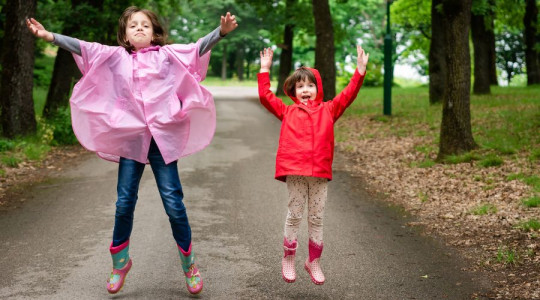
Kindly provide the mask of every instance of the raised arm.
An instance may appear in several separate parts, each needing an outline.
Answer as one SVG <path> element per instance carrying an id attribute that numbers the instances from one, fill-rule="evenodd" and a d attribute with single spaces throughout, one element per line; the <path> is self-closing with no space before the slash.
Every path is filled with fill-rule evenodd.
<path id="1" fill-rule="evenodd" d="M 236 19 L 235 15 L 231 15 L 230 12 L 227 12 L 226 16 L 221 16 L 220 26 L 219 26 L 214 30 L 202 38 L 199 50 L 199 56 L 203 55 L 209 51 L 223 38 L 229 33 L 234 30 L 235 30 L 238 25 Z"/>
<path id="2" fill-rule="evenodd" d="M 50 32 L 45 29 L 43 25 L 34 19 L 32 18 L 26 20 L 27 27 L 35 36 L 44 40 L 52 43 L 68 51 L 76 54 L 81 55 L 81 50 L 79 41 L 73 38 L 59 34 Z"/>
<path id="3" fill-rule="evenodd" d="M 286 105 L 282 101 L 281 99 L 275 96 L 270 89 L 270 80 L 269 71 L 271 67 L 272 63 L 273 52 L 271 48 L 267 48 L 260 52 L 260 56 L 261 66 L 260 73 L 257 74 L 258 80 L 258 85 L 259 95 L 260 101 L 262 105 L 279 119 L 282 120 L 286 109 Z"/>
<path id="4" fill-rule="evenodd" d="M 52 33 L 46 30 L 43 25 L 33 18 L 27 18 L 26 20 L 26 24 L 28 28 L 35 36 L 44 40 L 48 42 L 52 42 L 54 41 L 54 37 Z"/>
<path id="5" fill-rule="evenodd" d="M 355 100 L 362 85 L 366 72 L 366 68 L 369 56 L 369 54 L 366 54 L 359 44 L 357 47 L 357 68 L 355 72 L 348 85 L 332 100 L 331 104 L 334 120 L 337 120 L 344 112 L 347 107 Z"/>

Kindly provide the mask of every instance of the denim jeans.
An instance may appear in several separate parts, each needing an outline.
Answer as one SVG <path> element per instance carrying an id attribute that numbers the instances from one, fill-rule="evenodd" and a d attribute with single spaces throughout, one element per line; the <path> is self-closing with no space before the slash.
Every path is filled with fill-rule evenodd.
<path id="1" fill-rule="evenodd" d="M 174 238 L 177 244 L 183 249 L 187 251 L 191 242 L 191 230 L 183 201 L 183 192 L 179 177 L 177 166 L 177 161 L 166 164 L 154 140 L 152 139 L 148 155 L 148 159 L 150 163 L 165 210 L 169 218 Z M 119 164 L 117 191 L 118 196 L 116 206 L 115 223 L 113 233 L 113 246 L 120 245 L 129 239 L 133 226 L 134 212 L 138 197 L 138 191 L 139 185 L 145 166 L 145 164 L 129 159 L 121 158 Z"/>

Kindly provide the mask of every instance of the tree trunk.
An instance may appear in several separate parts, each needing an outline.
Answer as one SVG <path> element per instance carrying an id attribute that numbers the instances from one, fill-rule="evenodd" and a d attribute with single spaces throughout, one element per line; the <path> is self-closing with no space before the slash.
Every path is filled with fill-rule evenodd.
<path id="1" fill-rule="evenodd" d="M 447 73 L 443 99 L 443 110 L 440 139 L 439 151 L 437 159 L 440 160 L 449 155 L 458 154 L 469 151 L 477 147 L 472 135 L 470 115 L 470 66 L 469 35 L 471 12 L 471 0 L 456 1 L 454 0 L 443 0 L 443 23 L 445 35 L 446 55 Z"/>
<path id="2" fill-rule="evenodd" d="M 431 40 L 429 52 L 429 98 L 430 104 L 440 103 L 442 101 L 446 77 L 445 47 L 442 14 L 437 9 L 438 5 L 441 4 L 442 0 L 432 0 L 431 13 L 432 20 L 431 23 Z"/>
<path id="3" fill-rule="evenodd" d="M 474 81 L 473 90 L 474 94 L 490 94 L 490 72 L 491 70 L 489 65 L 490 59 L 489 38 L 488 40 L 489 31 L 493 31 L 486 28 L 485 21 L 486 23 L 486 18 L 482 15 L 477 15 L 471 14 L 471 29 L 474 52 Z"/>
<path id="4" fill-rule="evenodd" d="M 496 48 L 494 28 L 494 19 L 495 17 L 493 11 L 490 16 L 489 26 L 491 30 L 489 30 L 486 32 L 488 43 L 488 57 L 489 77 L 490 85 L 498 85 L 497 73 L 496 62 Z M 495 3 L 493 3 L 491 7 L 495 7 Z"/>
<path id="5" fill-rule="evenodd" d="M 525 27 L 524 31 L 525 45 L 526 66 L 527 70 L 527 85 L 540 84 L 540 70 L 539 53 L 535 50 L 535 46 L 537 42 L 537 36 L 538 8 L 536 4 L 536 0 L 526 0 L 526 9 L 523 21 Z"/>
<path id="6" fill-rule="evenodd" d="M 81 77 L 81 73 L 77 67 L 72 55 L 69 51 L 59 48 L 55 60 L 54 68 L 45 106 L 43 112 L 43 116 L 47 118 L 53 116 L 58 109 L 59 108 L 68 106 L 72 85 Z"/>
<path id="7" fill-rule="evenodd" d="M 5 5 L 6 10 L 4 34 L 2 50 L 2 80 L 0 92 L 2 135 L 8 138 L 12 138 L 16 136 L 32 134 L 36 132 L 36 123 L 34 110 L 33 91 L 33 78 L 34 58 L 35 38 L 28 30 L 25 23 L 25 19 L 29 16 L 35 16 L 36 0 L 8 0 Z"/>
<path id="8" fill-rule="evenodd" d="M 227 42 L 223 42 L 223 54 L 222 58 L 221 75 L 221 80 L 223 80 L 223 81 L 227 79 Z"/>
<path id="9" fill-rule="evenodd" d="M 54 69 L 43 113 L 46 118 L 52 116 L 56 111 L 59 108 L 68 106 L 72 85 L 82 76 L 73 58 L 72 54 L 69 51 L 59 48 L 55 60 Z M 65 20 L 65 25 L 61 33 L 68 36 L 78 36 L 78 38 L 85 38 L 81 36 L 81 27 L 88 26 L 92 26 L 92 24 L 81 23 L 81 18 L 84 23 L 84 16 L 70 16 L 68 20 Z M 85 0 L 72 0 L 71 5 L 73 9 L 82 4 L 86 4 L 99 9 L 103 9 L 103 0 L 95 0 L 91 1 Z"/>
<path id="10" fill-rule="evenodd" d="M 293 37 L 294 33 L 293 31 L 294 25 L 290 24 L 286 24 L 284 30 L 284 39 L 282 47 L 281 45 L 281 50 L 279 68 L 278 83 L 276 93 L 278 95 L 284 95 L 283 86 L 286 79 L 289 75 L 293 67 Z"/>
<path id="11" fill-rule="evenodd" d="M 315 63 L 315 67 L 320 73 L 324 90 L 324 99 L 333 99 L 336 94 L 336 90 L 335 86 L 336 82 L 336 76 L 334 40 L 334 36 L 332 20 L 328 0 L 312 0 L 312 4 L 316 36 Z"/>
<path id="12" fill-rule="evenodd" d="M 239 81 L 243 81 L 244 79 L 244 48 L 240 47 L 238 47 L 236 53 L 236 67 L 238 79 Z"/>
<path id="13" fill-rule="evenodd" d="M 282 96 L 285 94 L 283 90 L 283 86 L 286 79 L 290 74 L 293 67 L 293 46 L 294 28 L 294 24 L 288 22 L 294 18 L 293 9 L 292 9 L 295 2 L 294 0 L 286 0 L 285 18 L 287 23 L 285 25 L 283 35 L 283 44 L 277 46 L 281 48 L 279 63 L 278 82 L 276 90 L 276 94 Z"/>

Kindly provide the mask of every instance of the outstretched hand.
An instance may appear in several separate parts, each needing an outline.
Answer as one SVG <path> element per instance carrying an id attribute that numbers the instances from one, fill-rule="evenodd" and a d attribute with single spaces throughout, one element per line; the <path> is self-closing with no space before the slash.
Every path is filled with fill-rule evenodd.
<path id="1" fill-rule="evenodd" d="M 26 20 L 26 24 L 29 30 L 37 37 L 43 39 L 48 42 L 52 42 L 54 40 L 54 36 L 49 32 L 45 29 L 43 25 L 33 18 L 27 18 Z"/>
<path id="2" fill-rule="evenodd" d="M 226 16 L 221 16 L 221 24 L 220 22 L 221 27 L 220 34 L 223 36 L 236 29 L 237 25 L 238 26 L 235 15 L 231 15 L 230 12 L 227 12 Z"/>
<path id="3" fill-rule="evenodd" d="M 370 55 L 365 53 L 363 48 L 359 45 L 357 45 L 357 64 L 358 72 L 363 75 L 365 74 L 366 70 L 367 63 Z"/>
<path id="4" fill-rule="evenodd" d="M 261 68 L 260 71 L 261 73 L 265 72 L 269 72 L 272 65 L 273 50 L 270 48 L 265 48 L 260 53 Z"/>

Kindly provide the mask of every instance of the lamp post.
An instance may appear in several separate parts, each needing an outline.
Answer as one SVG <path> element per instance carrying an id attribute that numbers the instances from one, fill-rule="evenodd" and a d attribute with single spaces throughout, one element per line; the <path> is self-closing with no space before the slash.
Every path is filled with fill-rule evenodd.
<path id="1" fill-rule="evenodd" d="M 392 39 L 390 27 L 390 5 L 393 0 L 387 0 L 387 25 L 386 34 L 384 38 L 384 86 L 383 109 L 383 115 L 391 115 L 391 97 L 393 76 L 392 55 Z"/>

